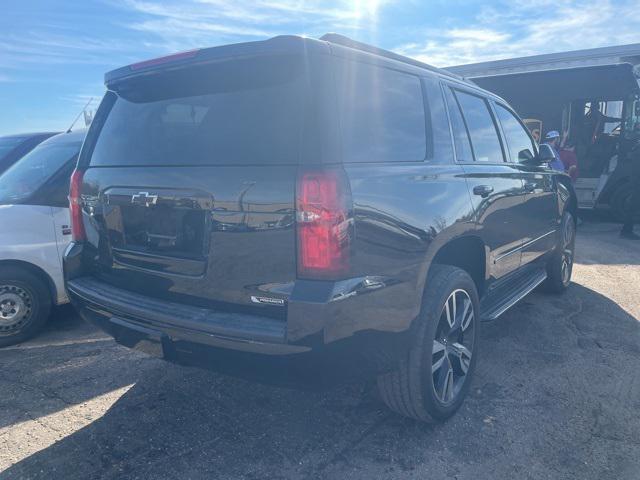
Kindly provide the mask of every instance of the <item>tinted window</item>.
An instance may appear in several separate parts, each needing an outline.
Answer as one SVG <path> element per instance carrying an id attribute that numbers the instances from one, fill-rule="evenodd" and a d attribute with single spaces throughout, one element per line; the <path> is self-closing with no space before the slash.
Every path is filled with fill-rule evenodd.
<path id="1" fill-rule="evenodd" d="M 423 161 L 426 155 L 425 113 L 421 86 L 419 78 L 415 76 L 358 62 L 346 62 L 339 65 L 337 72 L 338 108 L 340 124 L 342 131 L 342 153 L 344 162 Z"/>
<path id="2" fill-rule="evenodd" d="M 496 103 L 496 111 L 502 127 L 510 157 L 512 161 L 523 162 L 533 158 L 535 151 L 532 141 L 526 130 L 514 115 L 510 111 Z"/>
<path id="3" fill-rule="evenodd" d="M 457 161 L 462 162 L 468 162 L 473 161 L 473 153 L 465 124 L 458 104 L 452 92 L 449 88 L 445 88 L 445 90 L 449 112 L 452 132 L 453 132 L 455 147 Z"/>
<path id="4" fill-rule="evenodd" d="M 503 154 L 495 124 L 492 117 L 485 100 L 477 96 L 458 91 L 456 91 L 456 95 L 465 119 L 472 145 L 476 161 L 481 162 L 504 162 Z"/>
<path id="5" fill-rule="evenodd" d="M 451 163 L 453 159 L 453 150 L 450 130 L 446 107 L 440 83 L 436 78 L 427 77 L 422 79 L 423 84 L 425 88 L 428 110 L 430 113 L 430 125 L 432 145 L 432 149 L 433 161 L 440 163 Z"/>
<path id="6" fill-rule="evenodd" d="M 67 143 L 41 144 L 13 165 L 0 176 L 0 204 L 20 203 L 25 200 L 38 190 L 47 180 L 68 162 L 72 161 L 79 152 L 82 143 Z"/>
<path id="7" fill-rule="evenodd" d="M 110 92 L 104 101 L 113 103 L 101 129 L 90 160 L 91 165 L 172 165 L 297 163 L 304 104 L 303 85 L 303 66 L 300 60 L 288 57 L 260 57 L 251 59 L 224 62 L 209 66 L 200 66 L 129 81 L 118 89 L 118 96 Z"/>
<path id="8" fill-rule="evenodd" d="M 4 137 L 0 139 L 0 160 L 4 157 L 23 142 L 28 137 Z"/>
<path id="9" fill-rule="evenodd" d="M 44 184 L 38 192 L 37 196 L 30 198 L 30 203 L 34 204 L 55 206 L 62 207 L 68 207 L 69 184 L 71 175 L 76 163 L 75 159 L 67 163 Z"/>

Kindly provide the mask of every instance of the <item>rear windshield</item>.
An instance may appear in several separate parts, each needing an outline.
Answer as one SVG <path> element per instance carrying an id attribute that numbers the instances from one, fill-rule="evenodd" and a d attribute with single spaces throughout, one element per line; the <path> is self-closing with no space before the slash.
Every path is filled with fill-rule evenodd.
<path id="1" fill-rule="evenodd" d="M 0 161 L 9 153 L 24 141 L 28 137 L 4 137 L 0 139 Z"/>
<path id="2" fill-rule="evenodd" d="M 41 144 L 14 164 L 0 176 L 0 204 L 15 204 L 25 201 L 62 167 L 68 162 L 75 158 L 81 147 L 81 142 L 65 143 Z"/>
<path id="3" fill-rule="evenodd" d="M 207 66 L 199 66 L 131 80 L 113 92 L 109 92 L 104 101 L 110 109 L 96 142 L 90 162 L 92 166 L 149 165 L 290 164 L 297 163 L 299 139 L 304 107 L 303 84 L 303 66 L 299 57 L 266 57 L 229 61 Z"/>

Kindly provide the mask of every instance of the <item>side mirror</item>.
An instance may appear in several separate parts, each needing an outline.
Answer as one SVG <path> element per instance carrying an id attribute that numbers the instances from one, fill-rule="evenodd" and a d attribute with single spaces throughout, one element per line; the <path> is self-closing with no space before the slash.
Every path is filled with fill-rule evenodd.
<path id="1" fill-rule="evenodd" d="M 518 152 L 518 161 L 521 163 L 530 163 L 536 159 L 530 149 L 527 148 Z"/>
<path id="2" fill-rule="evenodd" d="M 543 164 L 547 164 L 551 162 L 556 159 L 553 149 L 550 145 L 546 144 L 541 144 L 539 147 L 539 151 L 537 157 L 535 157 L 536 163 L 541 165 Z"/>

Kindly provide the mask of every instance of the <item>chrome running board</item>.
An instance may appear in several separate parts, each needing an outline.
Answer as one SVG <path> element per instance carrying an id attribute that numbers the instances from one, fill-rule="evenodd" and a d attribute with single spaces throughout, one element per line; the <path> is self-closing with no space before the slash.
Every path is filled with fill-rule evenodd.
<path id="1" fill-rule="evenodd" d="M 542 268 L 535 271 L 532 275 L 528 275 L 523 279 L 513 285 L 507 295 L 488 301 L 490 299 L 484 299 L 481 303 L 481 321 L 488 321 L 495 320 L 525 297 L 547 279 L 546 269 Z"/>

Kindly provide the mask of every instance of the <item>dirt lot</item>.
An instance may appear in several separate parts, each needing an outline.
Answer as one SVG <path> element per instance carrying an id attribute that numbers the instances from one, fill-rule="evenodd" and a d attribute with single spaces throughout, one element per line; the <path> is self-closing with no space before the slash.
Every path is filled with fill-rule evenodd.
<path id="1" fill-rule="evenodd" d="M 537 479 L 640 479 L 640 245 L 617 239 L 617 226 L 604 224 L 586 224 L 580 231 L 574 283 L 564 296 L 556 297 L 535 293 L 496 322 L 483 325 L 481 357 L 471 395 L 455 417 L 443 425 L 420 425 L 389 413 L 372 392 L 371 385 L 357 384 L 318 394 L 258 385 L 200 370 L 178 367 L 126 350 L 78 320 L 70 308 L 60 309 L 46 334 L 27 344 L 0 351 L 0 478 L 88 479 L 93 478 L 287 478 L 370 479 L 374 478 Z"/>

